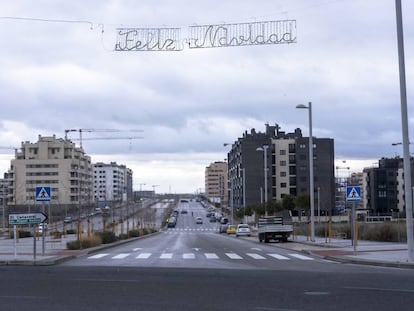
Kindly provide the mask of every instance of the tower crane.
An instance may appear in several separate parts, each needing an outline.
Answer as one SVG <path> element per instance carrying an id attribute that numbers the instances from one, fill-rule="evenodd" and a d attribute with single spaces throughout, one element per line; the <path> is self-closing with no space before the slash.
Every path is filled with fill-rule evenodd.
<path id="1" fill-rule="evenodd" d="M 135 137 L 137 136 L 129 137 L 104 137 L 86 138 L 86 139 L 82 137 L 82 133 L 85 132 L 105 132 L 109 133 L 122 132 L 143 132 L 143 130 L 128 130 L 108 129 L 66 129 L 65 132 L 65 140 L 69 139 L 68 138 L 68 133 L 71 132 L 79 132 L 79 136 L 80 148 L 83 148 L 82 143 L 83 140 L 93 140 L 120 139 L 141 139 L 144 137 Z"/>

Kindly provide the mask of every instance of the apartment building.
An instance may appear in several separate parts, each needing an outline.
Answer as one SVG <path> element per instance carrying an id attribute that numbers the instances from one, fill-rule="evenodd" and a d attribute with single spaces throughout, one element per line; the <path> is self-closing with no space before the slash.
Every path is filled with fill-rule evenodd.
<path id="1" fill-rule="evenodd" d="M 379 167 L 365 168 L 363 171 L 363 200 L 364 208 L 368 211 L 370 216 L 395 216 L 400 215 L 404 216 L 405 210 L 404 176 L 403 165 L 403 159 L 399 157 L 393 158 L 383 158 L 379 160 Z M 411 158 L 411 168 L 412 184 L 414 180 L 414 158 Z"/>
<path id="2" fill-rule="evenodd" d="M 226 162 L 214 162 L 205 168 L 205 195 L 211 202 L 224 204 L 227 205 L 228 201 L 228 191 L 227 187 L 228 181 L 227 174 L 228 170 L 228 166 Z"/>
<path id="3" fill-rule="evenodd" d="M 15 158 L 11 160 L 11 165 L 6 178 L 9 185 L 8 198 L 8 205 L 16 208 L 21 207 L 29 207 L 36 204 L 35 195 L 35 191 L 36 187 L 45 186 L 51 188 L 51 196 L 50 204 L 61 206 L 76 206 L 89 204 L 93 203 L 92 170 L 91 158 L 84 153 L 83 149 L 76 147 L 72 141 L 52 136 L 43 136 L 39 135 L 38 142 L 32 143 L 28 141 L 21 143 L 21 147 L 15 151 Z"/>
<path id="4" fill-rule="evenodd" d="M 232 144 L 232 149 L 228 152 L 229 174 L 229 186 L 232 190 L 233 196 L 233 207 L 240 208 L 244 204 L 248 205 L 268 201 L 281 201 L 285 195 L 299 196 L 310 193 L 309 166 L 309 138 L 303 137 L 300 129 L 296 129 L 293 133 L 286 133 L 280 130 L 279 125 L 271 126 L 267 124 L 265 132 L 258 132 L 252 129 L 248 134 L 247 130 L 237 141 Z M 313 138 L 314 171 L 314 186 L 315 200 L 319 200 L 321 211 L 328 211 L 334 208 L 335 202 L 334 157 L 334 140 L 329 138 Z"/>
<path id="5" fill-rule="evenodd" d="M 118 165 L 115 161 L 108 164 L 99 162 L 94 165 L 94 193 L 95 201 L 100 205 L 109 205 L 115 202 L 124 202 L 133 198 L 132 179 L 132 170 L 123 165 Z"/>

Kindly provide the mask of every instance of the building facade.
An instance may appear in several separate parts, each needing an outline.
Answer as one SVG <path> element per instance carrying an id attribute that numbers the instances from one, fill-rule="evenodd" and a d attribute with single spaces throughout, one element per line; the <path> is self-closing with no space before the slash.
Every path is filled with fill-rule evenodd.
<path id="1" fill-rule="evenodd" d="M 76 147 L 74 143 L 69 140 L 59 139 L 54 136 L 48 137 L 39 136 L 37 143 L 26 142 L 22 142 L 20 149 L 15 151 L 15 158 L 11 161 L 11 165 L 7 175 L 7 180 L 9 185 L 8 198 L 8 205 L 17 207 L 22 206 L 28 206 L 36 204 L 35 189 L 42 186 L 50 187 L 51 191 L 50 204 L 62 206 L 69 205 L 83 205 L 93 203 L 92 170 L 91 160 L 89 156 L 84 153 L 83 149 Z"/>
<path id="2" fill-rule="evenodd" d="M 281 201 L 285 195 L 295 196 L 310 194 L 309 165 L 309 138 L 303 137 L 300 129 L 296 129 L 293 133 L 286 133 L 280 130 L 279 125 L 271 126 L 267 124 L 265 133 L 253 131 L 247 132 L 233 144 L 228 156 L 229 169 L 229 186 L 231 190 L 233 206 L 237 209 L 245 205 L 256 204 L 267 201 Z M 313 138 L 314 168 L 314 184 L 315 200 L 319 200 L 321 211 L 329 211 L 334 208 L 335 202 L 334 157 L 334 140 L 329 138 Z"/>
<path id="3" fill-rule="evenodd" d="M 133 199 L 132 174 L 132 170 L 123 165 L 118 165 L 115 161 L 108 164 L 100 162 L 95 164 L 94 165 L 94 193 L 95 201 L 100 205 L 109 205 L 115 202 L 123 202 Z"/>
<path id="4" fill-rule="evenodd" d="M 363 198 L 364 208 L 368 211 L 370 216 L 390 216 L 403 215 L 405 211 L 404 174 L 403 173 L 403 159 L 398 157 L 394 158 L 383 158 L 379 160 L 379 166 L 372 168 L 365 168 L 363 172 L 363 186 L 364 194 Z M 411 157 L 411 176 L 414 181 L 414 159 Z"/>
<path id="5" fill-rule="evenodd" d="M 225 162 L 214 162 L 205 168 L 205 196 L 213 203 L 219 203 L 224 205 L 228 205 L 228 186 L 227 188 L 228 180 L 228 164 Z"/>

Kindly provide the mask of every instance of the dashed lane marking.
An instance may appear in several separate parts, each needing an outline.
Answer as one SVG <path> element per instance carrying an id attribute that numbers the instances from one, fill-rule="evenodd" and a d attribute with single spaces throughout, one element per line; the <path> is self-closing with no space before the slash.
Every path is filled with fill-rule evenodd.
<path id="1" fill-rule="evenodd" d="M 147 259 L 153 254 L 149 253 L 143 253 L 139 254 L 136 258 L 137 259 Z"/>
<path id="2" fill-rule="evenodd" d="M 290 258 L 277 254 L 267 254 L 270 256 L 276 259 L 281 260 L 290 260 Z"/>
<path id="3" fill-rule="evenodd" d="M 129 254 L 131 253 L 122 253 L 117 255 L 112 257 L 112 259 L 123 259 L 131 255 Z"/>
<path id="4" fill-rule="evenodd" d="M 102 254 L 98 254 L 88 257 L 88 259 L 99 259 L 109 255 L 108 253 L 104 253 Z"/>
<path id="5" fill-rule="evenodd" d="M 234 253 L 225 253 L 225 255 L 229 257 L 231 259 L 243 259 L 242 257 Z"/>
<path id="6" fill-rule="evenodd" d="M 206 260 L 207 259 L 218 259 L 220 258 L 216 255 L 218 254 L 212 253 L 205 253 Z"/>
<path id="7" fill-rule="evenodd" d="M 258 254 L 254 253 L 247 253 L 248 256 L 254 259 L 258 259 L 261 260 L 266 259 L 266 258 Z"/>
<path id="8" fill-rule="evenodd" d="M 313 260 L 313 258 L 309 257 L 299 254 L 289 254 L 289 256 L 299 259 L 304 260 Z"/>

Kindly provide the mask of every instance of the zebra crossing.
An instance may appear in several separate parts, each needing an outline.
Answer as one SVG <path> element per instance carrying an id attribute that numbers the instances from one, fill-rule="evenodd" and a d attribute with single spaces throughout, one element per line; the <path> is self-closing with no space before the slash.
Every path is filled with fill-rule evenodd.
<path id="1" fill-rule="evenodd" d="M 117 254 L 107 253 L 100 253 L 87 257 L 88 260 L 110 259 L 115 260 L 121 260 L 126 258 L 139 260 L 154 259 L 167 260 L 171 259 L 194 260 L 201 257 L 208 260 L 217 260 L 221 259 L 240 260 L 250 259 L 259 260 L 278 260 L 285 261 L 297 259 L 295 260 L 311 261 L 315 259 L 301 254 L 291 253 L 284 255 L 273 253 L 257 254 L 259 253 L 248 253 L 240 254 L 233 252 L 227 252 L 222 254 L 212 253 L 169 253 L 165 252 L 161 253 L 139 252 L 132 252 L 130 253 L 121 253 Z"/>
<path id="2" fill-rule="evenodd" d="M 204 232 L 217 232 L 220 230 L 217 228 L 168 228 L 167 230 L 161 231 L 165 234 L 184 233 Z"/>

